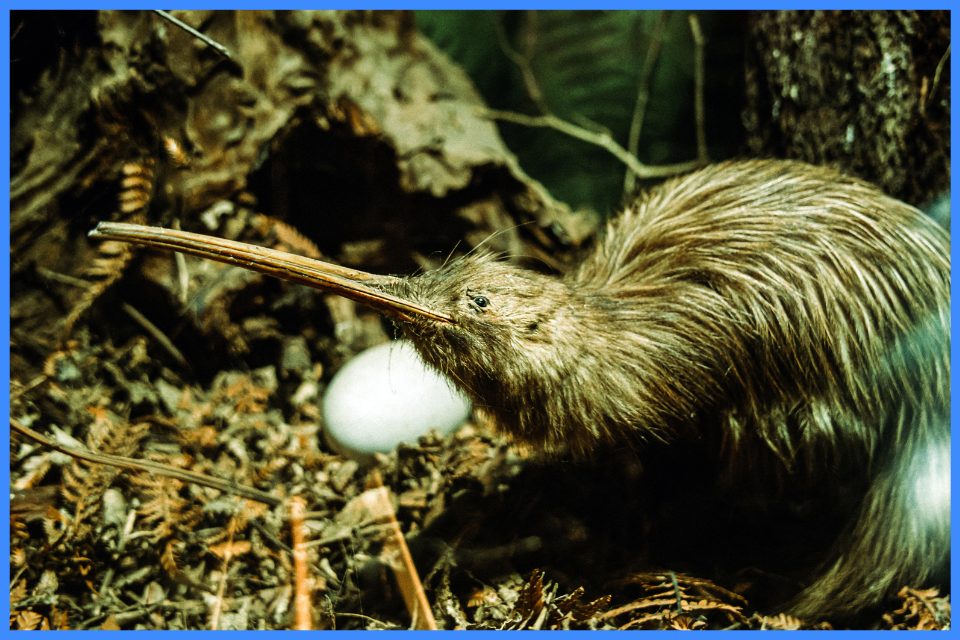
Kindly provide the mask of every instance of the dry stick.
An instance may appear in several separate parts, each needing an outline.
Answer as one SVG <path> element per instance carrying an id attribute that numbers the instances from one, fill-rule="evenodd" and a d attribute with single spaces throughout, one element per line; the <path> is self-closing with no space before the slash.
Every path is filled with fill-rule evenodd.
<path id="1" fill-rule="evenodd" d="M 45 374 L 41 374 L 25 385 L 15 390 L 11 390 L 11 401 L 15 400 L 28 391 L 48 380 L 48 378 Z"/>
<path id="2" fill-rule="evenodd" d="M 521 39 L 524 43 L 524 51 L 523 55 L 512 48 L 507 38 L 502 25 L 502 13 L 497 22 L 498 36 L 502 50 L 509 59 L 520 68 L 528 95 L 535 104 L 542 115 L 550 115 L 550 109 L 536 79 L 532 64 L 534 49 L 537 39 L 537 10 L 528 10 L 523 13 L 525 14 L 524 26 L 521 32 Z M 579 126 L 589 127 L 599 134 L 609 134 L 609 129 L 598 123 L 594 122 L 582 115 L 572 116 L 581 122 Z"/>
<path id="3" fill-rule="evenodd" d="M 573 137 L 604 148 L 627 166 L 630 173 L 639 178 L 656 178 L 667 177 L 699 168 L 707 163 L 705 140 L 702 130 L 698 130 L 698 149 L 702 138 L 703 151 L 697 160 L 654 167 L 643 164 L 632 154 L 619 145 L 607 130 L 595 132 L 567 122 L 551 114 L 537 83 L 529 62 L 529 55 L 524 56 L 512 49 L 508 42 L 501 23 L 498 19 L 498 36 L 505 55 L 520 68 L 528 94 L 542 112 L 542 116 L 531 116 L 507 111 L 479 108 L 477 113 L 482 117 L 507 121 L 527 126 L 552 128 Z M 702 105 L 702 76 L 697 86 Z M 528 53 L 532 48 L 532 36 L 528 41 Z M 692 16 L 691 23 L 695 22 L 696 18 Z M 699 35 L 699 24 L 696 28 Z"/>
<path id="4" fill-rule="evenodd" d="M 184 254 L 177 252 L 174 253 L 178 274 L 180 289 L 180 300 L 181 304 L 186 305 L 188 301 L 189 275 L 186 264 L 186 260 Z M 176 230 L 180 230 L 180 220 L 176 217 L 173 221 L 172 226 Z"/>
<path id="5" fill-rule="evenodd" d="M 174 17 L 166 11 L 158 10 L 152 10 L 157 14 L 199 39 L 228 59 L 233 59 L 227 48 Z"/>
<path id="6" fill-rule="evenodd" d="M 152 338 L 182 366 L 187 369 L 192 369 L 189 363 L 168 337 L 142 314 L 130 304 L 123 302 L 120 307 L 145 330 L 150 334 Z"/>
<path id="7" fill-rule="evenodd" d="M 531 61 L 535 39 L 535 27 L 536 15 L 534 11 L 525 11 L 525 25 L 526 45 L 524 55 L 513 49 L 508 40 L 503 25 L 503 12 L 499 14 L 496 22 L 498 39 L 503 52 L 520 70 L 523 78 L 524 84 L 529 96 L 543 115 L 549 114 L 550 110 L 540 89 L 531 65 Z"/>
<path id="8" fill-rule="evenodd" d="M 527 126 L 552 128 L 573 137 L 604 148 L 628 167 L 628 177 L 653 178 L 666 177 L 698 168 L 707 163 L 701 158 L 695 161 L 652 167 L 640 163 L 635 153 L 630 153 L 618 144 L 607 129 L 597 125 L 598 131 L 592 131 L 565 121 L 551 114 L 537 83 L 529 61 L 529 54 L 533 46 L 533 36 L 528 36 L 527 55 L 521 55 L 510 46 L 500 20 L 497 21 L 497 29 L 501 47 L 505 55 L 520 68 L 528 94 L 541 112 L 542 116 L 532 116 L 506 111 L 482 108 L 477 110 L 480 116 L 512 122 Z M 530 21 L 534 19 L 535 13 L 529 11 Z"/>
<path id="9" fill-rule="evenodd" d="M 378 470 L 373 470 L 371 474 L 373 488 L 365 492 L 368 509 L 372 514 L 385 518 L 389 527 L 384 546 L 388 562 L 393 569 L 400 590 L 412 619 L 412 628 L 422 630 L 437 630 L 437 626 L 417 572 L 388 495 L 387 489 L 383 486 L 381 477 Z"/>
<path id="10" fill-rule="evenodd" d="M 12 429 L 54 450 L 91 463 L 113 466 L 130 470 L 141 471 L 213 488 L 231 494 L 274 506 L 281 504 L 281 500 L 264 492 L 228 481 L 184 470 L 168 465 L 146 460 L 140 460 L 109 454 L 97 453 L 77 448 L 62 446 L 30 428 L 21 425 L 11 417 L 10 424 Z"/>
<path id="11" fill-rule="evenodd" d="M 531 626 L 531 630 L 542 630 L 543 626 L 546 621 L 550 607 L 554 600 L 559 586 L 557 583 L 554 583 L 547 593 L 542 596 L 542 606 L 537 618 L 533 625 Z"/>
<path id="12" fill-rule="evenodd" d="M 682 604 L 682 596 L 679 584 L 675 572 L 671 571 L 669 573 L 672 583 L 674 592 L 676 599 L 677 609 L 677 613 L 683 613 Z"/>
<path id="13" fill-rule="evenodd" d="M 649 98 L 650 84 L 655 63 L 658 57 L 665 32 L 669 11 L 660 11 L 656 27 L 651 37 L 640 80 L 637 99 L 628 137 L 627 152 L 634 157 L 638 157 L 639 141 L 647 103 Z M 624 181 L 624 196 L 632 193 L 635 187 L 636 177 L 634 172 L 627 170 Z"/>
<path id="14" fill-rule="evenodd" d="M 932 86 L 927 98 L 928 102 L 934 96 L 941 78 L 941 74 L 945 65 L 946 61 L 949 57 L 952 45 L 948 45 L 947 49 L 938 64 L 934 77 Z"/>
<path id="15" fill-rule="evenodd" d="M 221 578 L 215 598 L 214 607 L 211 617 L 210 630 L 217 630 L 220 615 L 223 605 L 223 595 L 228 577 L 228 570 L 230 561 L 232 558 L 232 546 L 236 523 L 236 517 L 232 515 L 228 527 L 229 536 L 226 547 L 224 547 L 224 554 L 222 563 Z"/>
<path id="16" fill-rule="evenodd" d="M 929 79 L 927 76 L 923 76 L 921 84 L 919 103 L 918 110 L 921 116 L 925 116 L 925 110 L 927 101 L 927 97 L 929 86 Z"/>
<path id="17" fill-rule="evenodd" d="M 307 555 L 304 532 L 304 522 L 305 500 L 299 496 L 294 496 L 289 502 L 291 531 L 295 572 L 295 629 L 300 630 L 311 630 L 311 624 L 309 591 L 307 584 Z"/>
<path id="18" fill-rule="evenodd" d="M 82 159 L 73 158 L 63 168 L 51 163 L 42 169 L 32 172 L 20 172 L 9 181 L 11 209 L 23 212 L 40 207 L 53 198 L 53 194 L 66 190 L 73 185 L 78 174 L 105 152 L 110 145 L 111 138 L 105 136 L 97 139 L 91 148 Z M 22 203 L 16 202 L 28 199 L 29 201 Z"/>
<path id="19" fill-rule="evenodd" d="M 695 112 L 698 155 L 698 159 L 705 164 L 709 162 L 705 130 L 705 110 L 703 89 L 705 76 L 704 65 L 704 49 L 706 41 L 700 28 L 699 22 L 695 14 L 691 13 L 689 17 L 690 27 L 694 42 L 695 48 L 694 52 L 695 56 L 694 68 L 695 76 Z"/>
<path id="20" fill-rule="evenodd" d="M 38 274 L 50 280 L 79 288 L 86 288 L 89 284 L 87 281 L 53 271 L 41 266 L 37 266 L 36 269 Z"/>
<path id="21" fill-rule="evenodd" d="M 670 612 L 670 608 L 677 602 L 675 594 L 669 592 L 653 597 L 645 597 L 641 600 L 636 601 L 605 612 L 596 617 L 601 620 L 615 618 L 625 613 L 642 609 L 657 609 L 656 616 L 661 616 Z"/>
<path id="22" fill-rule="evenodd" d="M 399 625 L 382 621 L 362 614 L 339 612 L 335 615 L 339 617 L 350 617 L 365 620 L 378 625 L 384 629 L 398 629 Z"/>
<path id="23" fill-rule="evenodd" d="M 667 177 L 701 167 L 705 163 L 696 160 L 668 165 L 652 166 L 643 164 L 614 141 L 608 132 L 595 133 L 567 122 L 550 114 L 539 116 L 530 116 L 507 111 L 480 108 L 477 113 L 482 117 L 512 122 L 527 126 L 552 128 L 570 136 L 601 147 L 608 151 L 626 165 L 639 178 L 654 178 Z"/>

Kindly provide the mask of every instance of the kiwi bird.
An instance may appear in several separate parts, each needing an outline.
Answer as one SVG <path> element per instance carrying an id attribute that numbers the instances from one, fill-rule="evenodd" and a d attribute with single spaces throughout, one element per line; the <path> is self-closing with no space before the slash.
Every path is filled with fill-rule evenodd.
<path id="1" fill-rule="evenodd" d="M 605 443 L 699 439 L 716 443 L 716 454 L 730 474 L 773 474 L 773 483 L 842 485 L 849 478 L 867 488 L 830 556 L 791 605 L 791 613 L 806 619 L 849 616 L 877 604 L 904 585 L 919 585 L 946 574 L 950 551 L 950 236 L 921 212 L 860 181 L 827 169 L 793 161 L 751 161 L 721 163 L 671 180 L 641 196 L 615 219 L 580 266 L 559 277 L 536 273 L 483 254 L 473 254 L 421 275 L 405 278 L 371 275 L 268 249 L 186 233 L 104 222 L 90 235 L 166 248 L 233 264 L 352 298 L 394 317 L 427 362 L 446 374 L 511 437 L 543 452 L 585 455 Z"/>

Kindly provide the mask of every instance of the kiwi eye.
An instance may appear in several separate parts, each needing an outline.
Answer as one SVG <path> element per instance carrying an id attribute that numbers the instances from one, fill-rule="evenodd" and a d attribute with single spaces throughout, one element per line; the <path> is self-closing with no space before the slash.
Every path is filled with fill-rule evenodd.
<path id="1" fill-rule="evenodd" d="M 487 297 L 481 295 L 473 296 L 472 302 L 478 307 L 482 309 L 487 307 L 491 304 Z"/>

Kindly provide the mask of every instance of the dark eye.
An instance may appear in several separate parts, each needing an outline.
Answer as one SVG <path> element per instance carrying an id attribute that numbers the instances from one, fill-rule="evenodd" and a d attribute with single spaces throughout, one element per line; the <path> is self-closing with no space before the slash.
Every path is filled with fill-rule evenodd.
<path id="1" fill-rule="evenodd" d="M 478 295 L 473 297 L 473 303 L 478 307 L 482 309 L 488 307 L 490 303 L 489 299 L 484 296 Z"/>

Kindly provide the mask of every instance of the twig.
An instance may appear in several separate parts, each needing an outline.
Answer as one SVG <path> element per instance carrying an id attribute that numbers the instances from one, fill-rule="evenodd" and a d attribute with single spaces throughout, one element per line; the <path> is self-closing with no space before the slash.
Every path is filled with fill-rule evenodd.
<path id="1" fill-rule="evenodd" d="M 220 44 L 181 21 L 177 19 L 167 12 L 160 10 L 152 10 L 157 14 L 204 42 L 226 58 L 232 60 L 232 56 L 226 47 Z"/>
<path id="2" fill-rule="evenodd" d="M 525 53 L 521 54 L 512 48 L 506 35 L 502 21 L 503 15 L 502 11 L 498 16 L 497 23 L 497 34 L 502 51 L 520 70 L 528 95 L 543 115 L 548 114 L 550 110 L 540 89 L 530 62 L 533 52 L 536 15 L 535 11 L 525 11 L 526 48 Z"/>
<path id="3" fill-rule="evenodd" d="M 697 160 L 668 165 L 650 166 L 643 164 L 614 141 L 608 133 L 595 133 L 567 122 L 550 114 L 539 116 L 530 116 L 507 111 L 479 108 L 479 116 L 511 122 L 527 126 L 552 128 L 573 137 L 602 147 L 620 160 L 639 178 L 653 178 L 666 177 L 695 169 L 703 165 L 703 161 Z"/>
<path id="4" fill-rule="evenodd" d="M 650 41 L 639 84 L 637 99 L 631 123 L 628 139 L 627 151 L 634 157 L 638 157 L 638 148 L 646 107 L 649 97 L 650 84 L 655 63 L 658 58 L 664 35 L 669 11 L 660 11 L 657 24 Z M 624 190 L 625 195 L 632 193 L 635 187 L 636 177 L 634 173 L 628 170 L 625 175 Z"/>
<path id="5" fill-rule="evenodd" d="M 399 625 L 385 622 L 362 614 L 338 612 L 336 617 L 350 617 L 365 620 L 376 624 L 385 629 L 398 629 Z"/>
<path id="6" fill-rule="evenodd" d="M 214 607 L 211 616 L 210 630 L 217 630 L 220 615 L 224 603 L 223 599 L 223 595 L 228 577 L 228 570 L 230 561 L 232 558 L 233 539 L 236 525 L 236 517 L 232 515 L 228 527 L 228 539 L 224 551 L 221 573 L 221 578 L 215 598 Z"/>
<path id="7" fill-rule="evenodd" d="M 677 605 L 677 613 L 683 613 L 682 604 L 682 596 L 678 580 L 675 572 L 671 571 L 669 574 L 672 582 Z"/>
<path id="8" fill-rule="evenodd" d="M 176 263 L 180 288 L 180 301 L 182 305 L 186 305 L 188 298 L 189 275 L 184 254 L 177 252 L 174 255 Z M 172 225 L 173 229 L 180 230 L 180 223 L 179 219 L 174 219 Z"/>
<path id="9" fill-rule="evenodd" d="M 41 266 L 37 266 L 37 273 L 46 278 L 64 284 L 81 288 L 87 287 L 89 283 L 87 281 L 67 275 L 56 272 Z"/>
<path id="10" fill-rule="evenodd" d="M 142 314 L 130 304 L 125 302 L 121 304 L 121 308 L 157 341 L 160 346 L 166 350 L 179 364 L 188 369 L 192 369 L 189 363 L 168 337 Z"/>
<path id="11" fill-rule="evenodd" d="M 249 524 L 255 528 L 264 538 L 276 546 L 290 554 L 293 555 L 293 548 L 285 543 L 274 535 L 269 530 L 256 520 L 248 520 Z"/>
<path id="12" fill-rule="evenodd" d="M 951 45 L 948 44 L 948 46 L 938 65 L 934 75 L 933 84 L 927 97 L 928 102 L 935 94 L 940 81 L 942 72 L 951 50 Z"/>
<path id="13" fill-rule="evenodd" d="M 527 126 L 552 128 L 573 137 L 601 147 L 611 153 L 628 167 L 628 175 L 641 178 L 655 178 L 666 177 L 698 168 L 706 164 L 705 141 L 703 146 L 704 151 L 696 161 L 651 167 L 640 162 L 636 157 L 636 153 L 629 152 L 617 143 L 605 127 L 600 131 L 591 131 L 556 117 L 550 111 L 541 92 L 530 64 L 530 53 L 533 47 L 533 28 L 528 26 L 527 50 L 526 55 L 522 55 L 513 49 L 509 43 L 500 20 L 498 20 L 497 28 L 500 44 L 506 56 L 520 68 L 528 94 L 541 112 L 541 116 L 531 116 L 507 111 L 482 108 L 477 110 L 481 117 L 503 120 Z M 535 12 L 531 11 L 527 15 L 530 25 L 534 24 Z M 642 121 L 642 111 L 638 119 Z M 645 109 L 645 100 L 641 110 Z M 662 41 L 662 32 L 659 37 Z"/>
<path id="14" fill-rule="evenodd" d="M 918 109 L 921 116 L 925 115 L 925 112 L 927 100 L 929 85 L 929 79 L 926 75 L 922 77 L 921 85 L 919 103 Z"/>
<path id="15" fill-rule="evenodd" d="M 392 567 L 400 590 L 412 619 L 411 628 L 422 630 L 437 630 L 437 626 L 407 545 L 404 538 L 388 495 L 387 489 L 383 486 L 379 471 L 373 470 L 371 477 L 373 488 L 363 493 L 368 510 L 373 514 L 387 520 L 389 528 L 384 545 L 384 553 L 387 557 L 388 564 Z"/>
<path id="16" fill-rule="evenodd" d="M 48 380 L 48 378 L 45 374 L 41 374 L 32 380 L 24 386 L 22 386 L 14 391 L 11 391 L 11 401 L 16 399 L 31 389 Z"/>
<path id="17" fill-rule="evenodd" d="M 311 630 L 311 625 L 309 591 L 307 585 L 307 555 L 304 532 L 304 520 L 305 500 L 299 496 L 295 496 L 289 501 L 291 534 L 292 538 L 295 575 L 295 629 L 300 630 Z"/>
<path id="18" fill-rule="evenodd" d="M 701 30 L 696 14 L 692 13 L 688 16 L 695 47 L 694 52 L 695 56 L 694 69 L 695 91 L 695 110 L 698 158 L 704 164 L 709 162 L 706 139 L 705 126 L 705 110 L 703 89 L 705 76 L 704 65 L 704 49 L 706 41 Z"/>
<path id="19" fill-rule="evenodd" d="M 35 431 L 21 424 L 11 417 L 10 424 L 12 429 L 52 449 L 79 459 L 96 464 L 102 464 L 126 469 L 151 473 L 213 488 L 229 494 L 236 495 L 273 506 L 281 504 L 282 500 L 259 490 L 209 476 L 188 471 L 168 465 L 147 460 L 140 460 L 109 454 L 97 453 L 77 448 L 63 446 Z"/>
<path id="20" fill-rule="evenodd" d="M 542 605 L 541 609 L 535 622 L 530 628 L 537 631 L 541 630 L 547 618 L 550 607 L 554 599 L 559 586 L 556 582 L 552 586 L 546 594 L 543 594 Z"/>

